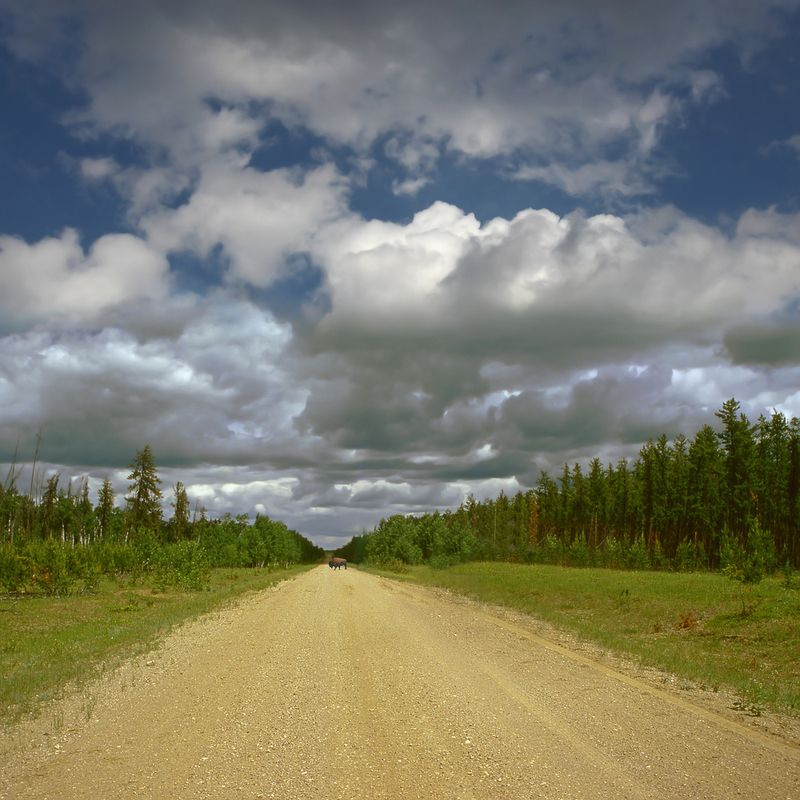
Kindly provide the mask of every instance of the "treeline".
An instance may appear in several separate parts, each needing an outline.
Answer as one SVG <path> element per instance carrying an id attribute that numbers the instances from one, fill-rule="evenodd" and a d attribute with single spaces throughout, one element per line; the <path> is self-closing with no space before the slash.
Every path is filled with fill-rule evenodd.
<path id="1" fill-rule="evenodd" d="M 733 398 L 716 413 L 718 430 L 707 423 L 691 440 L 680 434 L 670 441 L 665 435 L 644 445 L 635 459 L 605 465 L 596 457 L 587 465 L 565 465 L 558 479 L 542 472 L 535 487 L 510 497 L 503 494 L 480 502 L 471 496 L 456 510 L 415 517 L 392 517 L 337 551 L 354 561 L 369 560 L 378 563 L 444 563 L 454 560 L 502 560 L 637 568 L 718 569 L 758 551 L 766 566 L 800 567 L 800 421 L 777 412 L 751 423 Z"/>
<path id="2" fill-rule="evenodd" d="M 130 482 L 123 508 L 119 506 L 110 480 L 104 480 L 94 504 L 90 500 L 88 479 L 64 484 L 56 473 L 37 487 L 35 470 L 27 492 L 19 490 L 19 475 L 13 465 L 0 491 L 0 589 L 9 592 L 41 592 L 55 595 L 94 588 L 102 575 L 128 575 L 135 579 L 149 574 L 158 587 L 203 588 L 213 567 L 273 567 L 322 560 L 324 551 L 281 522 L 259 515 L 251 525 L 246 515 L 209 520 L 203 508 L 192 509 L 184 483 L 178 481 L 173 488 L 172 517 L 163 519 L 161 483 L 150 446 L 136 453 L 128 478 Z"/>
<path id="3" fill-rule="evenodd" d="M 396 515 L 381 521 L 373 531 L 362 536 L 356 536 L 345 546 L 335 553 L 355 563 L 366 561 L 380 565 L 396 567 L 402 564 L 417 564 L 425 562 L 441 567 L 468 560 L 478 553 L 478 543 L 472 529 L 452 512 L 436 513 L 419 516 Z"/>

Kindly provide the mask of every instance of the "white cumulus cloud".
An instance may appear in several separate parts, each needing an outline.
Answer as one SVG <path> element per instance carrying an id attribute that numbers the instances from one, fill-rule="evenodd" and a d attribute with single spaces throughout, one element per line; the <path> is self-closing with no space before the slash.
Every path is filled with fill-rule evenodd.
<path id="1" fill-rule="evenodd" d="M 90 321 L 109 308 L 135 300 L 159 300 L 165 298 L 169 288 L 168 263 L 163 254 L 138 237 L 128 234 L 108 234 L 101 237 L 85 252 L 80 243 L 78 233 L 72 229 L 65 229 L 59 237 L 48 237 L 32 244 L 11 236 L 0 236 L 0 273 L 3 277 L 3 290 L 0 300 L 4 320 L 13 327 L 37 321 Z"/>

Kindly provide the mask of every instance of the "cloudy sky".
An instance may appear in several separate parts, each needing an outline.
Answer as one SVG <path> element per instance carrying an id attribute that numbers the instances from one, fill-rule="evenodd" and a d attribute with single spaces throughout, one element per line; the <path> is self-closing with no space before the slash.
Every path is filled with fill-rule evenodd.
<path id="1" fill-rule="evenodd" d="M 211 514 L 268 512 L 324 546 L 343 542 L 388 514 L 456 506 L 470 491 L 481 497 L 532 487 L 542 468 L 557 472 L 563 463 L 635 454 L 647 437 L 695 433 L 733 395 L 752 419 L 773 409 L 800 416 L 800 0 L 729 0 L 506 2 L 281 2 L 0 0 L 0 464 L 31 462 L 39 431 L 41 471 L 112 480 L 121 494 L 134 451 L 151 444 L 167 493 L 178 479 Z"/>

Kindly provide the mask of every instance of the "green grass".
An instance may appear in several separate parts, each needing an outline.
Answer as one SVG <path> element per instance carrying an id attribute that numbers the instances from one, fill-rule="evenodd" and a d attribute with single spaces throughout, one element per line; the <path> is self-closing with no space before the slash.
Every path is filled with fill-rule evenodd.
<path id="1" fill-rule="evenodd" d="M 800 714 L 800 579 L 767 578 L 743 595 L 741 585 L 719 574 L 643 572 L 518 565 L 502 563 L 472 563 L 441 570 L 413 566 L 404 574 L 384 573 L 396 579 L 443 587 L 484 602 L 510 607 L 545 620 L 618 653 L 629 655 L 643 664 L 664 669 L 710 690 L 732 689 L 743 697 L 754 714 L 763 706 Z"/>
<path id="2" fill-rule="evenodd" d="M 6 724 L 38 709 L 42 703 L 59 695 L 68 684 L 82 684 L 129 657 L 152 649 L 161 635 L 183 621 L 209 611 L 246 592 L 261 589 L 306 570 L 308 565 L 270 572 L 265 569 L 220 569 L 212 571 L 209 589 L 197 592 L 157 592 L 149 585 L 127 585 L 106 579 L 102 581 L 97 592 L 60 598 L 37 596 L 0 596 L 0 724 Z"/>

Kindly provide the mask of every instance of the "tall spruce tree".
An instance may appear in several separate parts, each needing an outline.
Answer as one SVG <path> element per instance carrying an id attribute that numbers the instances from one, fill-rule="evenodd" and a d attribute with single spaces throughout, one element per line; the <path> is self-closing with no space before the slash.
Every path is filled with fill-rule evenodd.
<path id="1" fill-rule="evenodd" d="M 56 473 L 49 478 L 39 507 L 39 520 L 40 532 L 43 538 L 55 535 L 54 524 L 55 526 L 56 507 L 58 502 L 59 490 L 58 490 L 60 475 Z"/>
<path id="2" fill-rule="evenodd" d="M 688 525 L 688 505 L 689 501 L 688 492 L 689 468 L 688 454 L 689 442 L 683 434 L 678 434 L 673 441 L 671 451 L 670 467 L 667 486 L 667 506 L 669 523 L 676 541 L 684 541 L 687 537 L 691 538 L 696 542 L 698 538 L 698 531 L 691 530 Z"/>
<path id="3" fill-rule="evenodd" d="M 190 509 L 188 495 L 184 484 L 179 480 L 174 487 L 174 499 L 172 503 L 174 511 L 173 517 L 171 525 L 172 537 L 177 540 L 189 538 L 190 534 L 190 530 L 189 513 Z"/>
<path id="4" fill-rule="evenodd" d="M 782 412 L 774 411 L 769 421 L 762 414 L 754 427 L 755 441 L 753 467 L 753 490 L 756 496 L 757 512 L 762 528 L 773 535 L 778 552 L 783 552 L 786 548 L 790 516 L 789 509 L 789 492 L 791 464 L 790 426 Z"/>
<path id="5" fill-rule="evenodd" d="M 609 463 L 606 478 L 609 503 L 609 511 L 611 532 L 618 541 L 626 541 L 633 538 L 638 531 L 630 519 L 631 506 L 630 501 L 631 487 L 630 489 L 631 477 L 626 459 L 621 458 L 615 467 Z"/>
<path id="6" fill-rule="evenodd" d="M 712 563 L 716 564 L 719 548 L 720 536 L 724 523 L 724 502 L 723 497 L 724 467 L 723 456 L 719 447 L 718 436 L 712 427 L 706 424 L 698 432 L 690 444 L 688 453 L 687 520 L 687 528 L 691 533 L 699 535 L 706 551 L 712 558 Z"/>
<path id="7" fill-rule="evenodd" d="M 143 450 L 137 452 L 131 467 L 131 472 L 128 476 L 130 483 L 126 500 L 127 532 L 135 534 L 143 528 L 157 534 L 160 532 L 162 517 L 161 503 L 162 493 L 159 487 L 161 482 L 158 476 L 151 448 L 147 444 Z"/>
<path id="8" fill-rule="evenodd" d="M 604 469 L 599 458 L 595 456 L 590 463 L 587 481 L 588 515 L 588 539 L 591 546 L 595 547 L 606 537 L 607 488 Z"/>
<path id="9" fill-rule="evenodd" d="M 792 418 L 790 425 L 788 446 L 789 450 L 789 470 L 787 490 L 787 514 L 788 512 L 786 543 L 786 556 L 790 564 L 797 565 L 800 561 L 800 424 L 800 420 Z"/>
<path id="10" fill-rule="evenodd" d="M 723 484 L 723 497 L 725 504 L 725 515 L 729 530 L 744 544 L 747 540 L 747 535 L 752 505 L 752 468 L 754 445 L 752 428 L 746 416 L 739 411 L 740 403 L 732 398 L 723 404 L 722 409 L 714 414 L 723 422 L 723 428 L 719 435 L 724 455 L 725 477 Z"/>
<path id="11" fill-rule="evenodd" d="M 93 509 L 89 497 L 89 484 L 88 477 L 84 477 L 80 485 L 79 493 L 76 495 L 74 503 L 75 511 L 75 523 L 76 529 L 73 534 L 83 544 L 87 544 L 95 539 L 95 521 L 93 513 Z"/>
<path id="12" fill-rule="evenodd" d="M 550 535 L 556 535 L 561 529 L 560 522 L 561 518 L 559 492 L 558 486 L 555 480 L 551 478 L 546 471 L 541 471 L 536 489 L 537 513 L 536 538 L 532 537 L 531 544 L 536 545 L 541 540 Z"/>
<path id="13" fill-rule="evenodd" d="M 107 539 L 111 531 L 111 523 L 115 499 L 115 494 L 110 480 L 107 477 L 103 482 L 98 495 L 98 502 L 96 510 L 96 515 L 98 522 L 98 531 L 100 538 Z"/>

